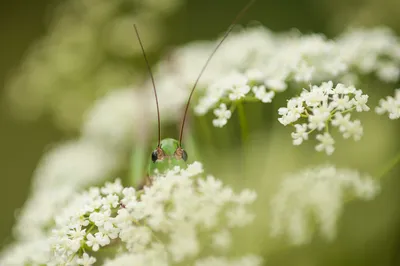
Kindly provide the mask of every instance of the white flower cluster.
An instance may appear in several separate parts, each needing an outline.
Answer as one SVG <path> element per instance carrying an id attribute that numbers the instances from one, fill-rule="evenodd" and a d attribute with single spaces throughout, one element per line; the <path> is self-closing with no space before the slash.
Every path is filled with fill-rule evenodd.
<path id="1" fill-rule="evenodd" d="M 277 93 L 284 91 L 290 86 L 298 87 L 310 83 L 314 84 L 329 80 L 341 80 L 349 85 L 356 85 L 359 76 L 375 73 L 379 79 L 385 82 L 395 82 L 399 80 L 400 66 L 400 41 L 390 30 L 383 28 L 368 30 L 354 30 L 347 32 L 335 40 L 328 40 L 321 34 L 303 35 L 297 34 L 277 35 L 260 28 L 251 28 L 231 36 L 216 55 L 204 77 L 199 89 L 204 88 L 201 96 L 194 110 L 197 115 L 204 115 L 212 109 L 217 118 L 212 123 L 217 127 L 223 127 L 230 117 L 237 103 L 241 101 L 250 102 L 256 101 L 266 103 L 270 103 Z M 191 51 L 206 58 L 205 47 L 199 53 L 199 48 L 195 46 Z M 181 72 L 193 78 L 192 68 L 184 64 L 188 69 Z M 185 55 L 197 62 L 190 53 L 188 48 Z"/>
<path id="2" fill-rule="evenodd" d="M 345 200 L 350 198 L 355 197 L 365 200 L 370 200 L 376 196 L 379 191 L 379 184 L 368 176 L 362 176 L 356 171 L 348 169 L 337 169 L 335 166 L 326 165 L 308 169 L 286 177 L 281 184 L 280 189 L 271 201 L 271 213 L 272 217 L 271 226 L 271 233 L 273 236 L 286 235 L 292 244 L 298 245 L 306 243 L 311 240 L 315 226 L 318 226 L 321 234 L 325 239 L 330 240 L 334 239 L 336 232 L 336 224 L 342 209 Z"/>
<path id="3" fill-rule="evenodd" d="M 287 107 L 283 107 L 278 110 L 280 117 L 279 122 L 284 125 L 293 125 L 296 131 L 292 133 L 293 145 L 300 145 L 304 140 L 308 140 L 310 133 L 317 131 L 322 132 L 316 135 L 316 138 L 320 143 L 315 147 L 317 151 L 324 151 L 330 156 L 334 151 L 334 140 L 330 133 L 329 127 L 332 126 L 338 129 L 345 139 L 351 137 L 356 141 L 360 139 L 363 133 L 363 129 L 359 120 L 352 121 L 350 112 L 355 111 L 360 112 L 370 110 L 366 104 L 368 100 L 368 95 L 363 94 L 361 90 L 357 90 L 352 86 L 346 86 L 340 83 L 334 87 L 332 81 L 322 83 L 320 86 L 310 86 L 310 90 L 305 90 L 297 97 L 288 100 Z"/>
<path id="4" fill-rule="evenodd" d="M 206 261 L 214 261 L 220 263 L 214 265 L 241 265 L 245 262 L 249 265 L 260 265 L 260 258 L 252 255 L 248 256 L 226 257 L 233 243 L 231 230 L 249 225 L 255 216 L 246 209 L 256 198 L 256 193 L 247 189 L 238 194 L 212 176 L 200 177 L 203 171 L 201 163 L 195 162 L 185 170 L 176 168 L 162 176 L 156 176 L 151 187 L 146 187 L 142 192 L 130 187 L 124 189 L 119 180 L 99 188 L 91 188 L 87 191 L 72 197 L 66 206 L 60 209 L 54 220 L 55 225 L 49 229 L 47 242 L 42 243 L 42 250 L 52 251 L 50 257 L 44 256 L 38 264 L 55 265 L 91 265 L 98 260 L 97 254 L 110 248 L 121 254 L 121 258 L 118 253 L 114 262 L 107 262 L 113 265 L 123 265 L 128 260 L 136 265 L 174 265 L 180 263 L 190 263 L 196 265 L 210 265 Z M 21 265 L 30 261 L 32 254 L 27 251 L 17 258 L 10 251 L 0 262 L 19 261 Z M 202 240 L 212 244 L 210 254 L 204 255 Z"/>
<path id="5" fill-rule="evenodd" d="M 400 77 L 400 70 L 399 66 L 400 62 L 400 43 L 398 38 L 391 29 L 383 27 L 379 27 L 371 29 L 366 28 L 350 29 L 337 38 L 337 51 L 343 60 L 345 64 L 349 66 L 362 74 L 374 74 L 381 80 L 385 82 L 397 82 Z"/>
<path id="6" fill-rule="evenodd" d="M 0 254 L 0 265 L 5 266 L 35 265 L 33 266 L 43 265 L 47 262 L 51 254 L 50 239 L 44 237 L 28 241 L 23 241 L 15 243 L 9 246 L 2 250 Z"/>
<path id="7" fill-rule="evenodd" d="M 381 99 L 379 102 L 379 106 L 375 108 L 376 113 L 381 114 L 388 113 L 390 119 L 399 119 L 400 117 L 400 89 L 396 89 L 395 92 L 394 97 L 390 96 L 387 96 L 386 99 Z"/>
<path id="8" fill-rule="evenodd" d="M 58 146 L 51 150 L 44 156 L 35 172 L 33 179 L 33 188 L 29 199 L 20 212 L 14 229 L 17 239 L 24 241 L 28 240 L 31 241 L 36 238 L 41 238 L 45 228 L 49 226 L 55 214 L 75 192 L 83 188 L 106 179 L 113 169 L 119 164 L 117 155 L 100 146 L 84 141 L 71 141 Z M 38 215 L 38 208 L 40 208 L 40 215 Z"/>

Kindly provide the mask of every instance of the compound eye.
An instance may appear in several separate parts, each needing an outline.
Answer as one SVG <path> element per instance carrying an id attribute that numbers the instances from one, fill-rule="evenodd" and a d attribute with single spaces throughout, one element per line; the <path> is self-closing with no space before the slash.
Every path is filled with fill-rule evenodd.
<path id="1" fill-rule="evenodd" d="M 185 162 L 186 160 L 187 162 L 188 156 L 185 150 L 182 150 L 182 158 Z"/>
<path id="2" fill-rule="evenodd" d="M 151 155 L 151 158 L 154 164 L 156 162 L 158 158 L 158 154 L 157 150 L 154 150 Z"/>

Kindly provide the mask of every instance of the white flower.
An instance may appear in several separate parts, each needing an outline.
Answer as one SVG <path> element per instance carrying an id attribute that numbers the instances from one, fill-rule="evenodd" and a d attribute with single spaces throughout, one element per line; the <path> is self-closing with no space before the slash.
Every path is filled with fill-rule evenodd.
<path id="1" fill-rule="evenodd" d="M 335 108 L 338 110 L 343 111 L 351 108 L 352 106 L 352 104 L 349 99 L 350 99 L 348 95 L 345 95 L 343 96 L 339 94 L 334 94 L 332 97 L 332 101 L 330 104 L 331 108 Z M 335 90 L 336 93 L 339 93 L 337 92 L 339 91 Z M 341 83 L 340 85 L 342 85 Z"/>
<path id="2" fill-rule="evenodd" d="M 260 101 L 264 103 L 268 103 L 272 102 L 273 97 L 275 96 L 275 92 L 273 91 L 266 92 L 266 87 L 263 85 L 259 86 L 254 86 L 252 89 L 253 93 L 254 93 L 256 98 L 260 100 Z"/>
<path id="3" fill-rule="evenodd" d="M 262 81 L 264 77 L 264 73 L 260 70 L 255 68 L 256 69 L 251 69 L 247 70 L 245 74 L 247 78 L 251 81 L 261 82 Z"/>
<path id="4" fill-rule="evenodd" d="M 90 256 L 86 253 L 84 253 L 81 258 L 78 258 L 77 260 L 77 264 L 85 266 L 93 265 L 96 261 L 96 258 Z"/>
<path id="5" fill-rule="evenodd" d="M 278 121 L 285 126 L 290 124 L 294 126 L 296 131 L 291 134 L 294 145 L 299 145 L 309 138 L 310 134 L 314 131 L 324 132 L 323 134 L 317 133 L 315 138 L 321 142 L 315 147 L 317 151 L 324 151 L 329 155 L 333 154 L 335 142 L 329 131 L 331 125 L 338 128 L 344 138 L 348 138 L 353 137 L 354 140 L 360 140 L 363 134 L 363 129 L 359 120 L 351 121 L 351 117 L 350 112 L 354 110 L 358 112 L 370 110 L 366 104 L 368 99 L 368 95 L 362 94 L 362 90 L 356 90 L 354 86 L 346 86 L 340 83 L 334 86 L 332 81 L 322 83 L 320 86 L 311 85 L 310 90 L 303 90 L 299 97 L 295 97 L 289 100 L 286 107 L 282 107 L 278 109 L 279 116 Z M 308 123 L 303 123 L 305 119 Z"/>
<path id="6" fill-rule="evenodd" d="M 72 239 L 80 241 L 86 236 L 86 229 L 82 229 L 82 225 L 79 224 L 74 227 L 74 228 L 69 230 L 69 235 L 71 238 Z"/>
<path id="7" fill-rule="evenodd" d="M 87 235 L 87 239 L 86 243 L 90 248 L 91 246 L 93 251 L 98 251 L 100 246 L 99 239 L 100 241 L 100 239 L 94 236 L 90 233 Z"/>
<path id="8" fill-rule="evenodd" d="M 292 244 L 298 245 L 306 243 L 311 240 L 315 226 L 318 227 L 322 237 L 330 241 L 334 239 L 336 235 L 336 224 L 342 210 L 342 207 L 346 199 L 350 197 L 356 197 L 365 200 L 369 200 L 375 197 L 379 191 L 379 185 L 370 176 L 362 176 L 356 171 L 348 169 L 338 169 L 333 166 L 327 165 L 323 165 L 318 167 L 307 169 L 295 174 L 288 175 L 282 182 L 279 190 L 273 198 L 271 202 L 272 221 L 271 226 L 271 233 L 273 236 L 286 235 Z M 316 219 L 316 224 L 310 225 L 314 218 Z"/>
<path id="9" fill-rule="evenodd" d="M 351 123 L 350 118 L 350 114 L 345 114 L 343 117 L 342 113 L 335 113 L 334 119 L 332 121 L 332 125 L 335 126 L 339 127 L 339 131 L 343 133 L 345 133 L 348 129 L 349 128 Z"/>
<path id="10" fill-rule="evenodd" d="M 320 131 L 325 128 L 327 122 L 329 118 L 331 113 L 329 109 L 322 107 L 318 108 L 315 108 L 314 107 L 313 112 L 308 118 L 309 122 L 308 127 L 311 129 L 317 129 Z"/>
<path id="11" fill-rule="evenodd" d="M 229 98 L 231 101 L 235 101 L 240 99 L 246 96 L 246 94 L 250 91 L 250 87 L 247 85 L 244 85 L 240 86 L 236 86 L 231 89 L 231 93 L 229 94 Z"/>
<path id="12" fill-rule="evenodd" d="M 390 119 L 399 119 L 400 117 L 400 89 L 396 89 L 394 95 L 394 97 L 390 96 L 387 96 L 386 99 L 382 99 L 379 101 L 379 105 L 375 109 L 376 113 L 381 114 L 388 113 Z"/>
<path id="13" fill-rule="evenodd" d="M 104 195 L 113 194 L 117 194 L 121 193 L 121 192 L 123 188 L 121 184 L 121 183 L 120 179 L 117 179 L 113 182 L 106 182 L 105 186 L 102 188 L 101 189 L 101 193 L 106 194 Z"/>
<path id="14" fill-rule="evenodd" d="M 115 194 L 108 194 L 107 196 L 102 199 L 102 204 L 103 204 L 102 208 L 106 209 L 110 209 L 108 208 L 112 207 L 114 208 L 120 204 L 119 201 L 119 197 Z"/>
<path id="15" fill-rule="evenodd" d="M 182 262 L 186 258 L 192 257 L 197 254 L 200 250 L 199 243 L 196 230 L 193 226 L 184 223 L 181 226 L 172 231 L 170 235 L 170 242 L 168 245 L 168 250 L 170 253 L 174 262 Z"/>
<path id="16" fill-rule="evenodd" d="M 355 98 L 352 99 L 354 105 L 357 111 L 357 112 L 368 111 L 370 109 L 366 104 L 368 100 L 368 95 L 363 95 L 357 94 L 356 93 Z"/>
<path id="17" fill-rule="evenodd" d="M 123 197 L 121 201 L 122 205 L 123 203 L 124 208 L 130 209 L 134 208 L 135 204 L 136 206 L 137 204 L 136 198 L 137 199 L 136 191 L 134 188 L 130 187 L 128 188 L 124 188 L 122 191 Z"/>
<path id="18" fill-rule="evenodd" d="M 308 131 L 307 133 L 308 125 L 306 124 L 295 124 L 296 132 L 291 133 L 292 139 L 293 137 L 293 145 L 300 145 L 303 141 L 308 139 Z"/>
<path id="19" fill-rule="evenodd" d="M 343 137 L 345 138 L 347 138 L 354 137 L 352 138 L 356 141 L 360 140 L 362 135 L 363 135 L 363 127 L 361 126 L 361 122 L 358 120 L 354 120 L 356 121 L 350 122 L 347 126 L 346 131 L 343 132 Z"/>
<path id="20" fill-rule="evenodd" d="M 266 87 L 271 90 L 278 92 L 282 92 L 286 90 L 287 89 L 287 85 L 285 81 L 280 79 L 273 79 L 269 78 L 264 81 Z"/>
<path id="21" fill-rule="evenodd" d="M 301 95 L 301 96 L 307 105 L 307 106 L 312 107 L 318 107 L 323 103 L 327 101 L 329 96 L 330 90 L 332 88 L 326 88 L 325 84 L 321 84 L 323 85 L 320 87 L 316 86 L 312 86 L 312 87 L 310 91 L 303 91 Z"/>
<path id="22" fill-rule="evenodd" d="M 300 82 L 308 82 L 312 80 L 313 73 L 315 72 L 315 68 L 316 67 L 307 65 L 305 62 L 301 62 L 299 66 L 297 68 L 297 72 L 294 77 L 295 81 Z"/>
<path id="23" fill-rule="evenodd" d="M 214 114 L 215 114 L 217 118 L 213 120 L 213 125 L 216 127 L 222 127 L 226 124 L 228 120 L 231 116 L 231 111 L 227 109 L 226 105 L 222 103 L 219 107 L 219 108 L 214 110 Z"/>
<path id="24" fill-rule="evenodd" d="M 334 151 L 334 140 L 331 136 L 330 134 L 325 132 L 324 134 L 318 134 L 316 137 L 317 140 L 320 141 L 320 144 L 316 145 L 315 149 L 320 152 L 321 151 L 325 151 L 327 155 L 331 155 Z"/>
<path id="25" fill-rule="evenodd" d="M 377 76 L 382 80 L 389 83 L 398 81 L 400 76 L 400 70 L 399 66 L 394 63 L 382 63 L 377 71 Z"/>
<path id="26" fill-rule="evenodd" d="M 282 107 L 278 109 L 278 113 L 283 117 L 279 118 L 278 117 L 278 121 L 284 125 L 287 125 L 291 123 L 296 122 L 304 111 L 305 110 L 303 106 L 303 100 L 300 98 L 293 98 L 288 101 L 287 106 L 288 107 Z"/>

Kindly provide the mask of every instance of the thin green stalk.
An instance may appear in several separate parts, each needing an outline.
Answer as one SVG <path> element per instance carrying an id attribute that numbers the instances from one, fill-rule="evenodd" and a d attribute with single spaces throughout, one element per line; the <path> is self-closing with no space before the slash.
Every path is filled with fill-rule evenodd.
<path id="1" fill-rule="evenodd" d="M 147 150 L 147 146 L 145 141 L 139 141 L 135 143 L 132 153 L 130 161 L 131 166 L 129 184 L 135 187 L 137 187 L 143 179 L 145 172 L 142 170 L 146 168 L 145 167 L 147 160 L 147 155 L 146 157 Z"/>
<path id="2" fill-rule="evenodd" d="M 376 176 L 376 177 L 380 179 L 381 178 L 387 174 L 399 163 L 400 163 L 400 152 L 399 152 L 389 161 L 388 162 Z"/>
<path id="3" fill-rule="evenodd" d="M 243 147 L 247 142 L 248 138 L 248 127 L 245 112 L 244 107 L 242 102 L 241 101 L 237 103 L 237 107 L 238 111 L 239 121 L 241 129 L 241 135 L 242 143 Z"/>

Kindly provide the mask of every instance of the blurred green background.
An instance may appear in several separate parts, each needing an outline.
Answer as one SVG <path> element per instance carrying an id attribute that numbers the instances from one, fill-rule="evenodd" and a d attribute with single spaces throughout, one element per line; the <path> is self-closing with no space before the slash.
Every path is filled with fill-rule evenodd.
<path id="1" fill-rule="evenodd" d="M 2 209 L 0 224 L 0 246 L 10 241 L 12 227 L 16 210 L 23 205 L 28 193 L 32 174 L 42 154 L 52 145 L 61 140 L 72 138 L 78 134 L 79 123 L 74 127 L 64 127 L 55 123 L 51 113 L 44 112 L 40 117 L 26 121 L 13 113 L 6 101 L 5 85 L 16 68 L 21 65 L 28 50 L 33 44 L 48 33 L 51 19 L 61 1 L 47 0 L 38 1 L 17 0 L 0 2 L 0 54 L 0 79 L 1 83 L 0 94 L 0 181 Z M 352 203 L 347 206 L 339 227 L 338 240 L 333 244 L 317 243 L 311 246 L 276 252 L 269 259 L 277 265 L 283 265 L 287 256 L 297 258 L 297 265 L 314 265 L 300 254 L 313 250 L 312 254 L 320 256 L 321 265 L 400 265 L 400 197 L 398 191 L 400 180 L 393 178 L 385 178 L 382 183 L 384 193 L 367 207 L 365 203 Z M 363 25 L 368 26 L 387 25 L 400 34 L 400 0 L 377 1 L 367 0 L 338 1 L 320 0 L 307 0 L 303 1 L 291 0 L 276 1 L 258 0 L 240 23 L 245 24 L 256 21 L 277 32 L 296 28 L 305 33 L 314 32 L 323 33 L 330 37 L 334 37 L 348 27 Z M 167 30 L 163 37 L 162 41 L 150 55 L 153 62 L 176 46 L 193 40 L 212 39 L 218 36 L 224 31 L 240 9 L 246 4 L 247 0 L 185 0 L 177 12 L 165 18 L 164 26 Z M 369 226 L 378 226 L 382 227 L 380 236 L 361 237 L 356 244 L 360 249 L 347 249 L 356 245 L 344 236 L 350 233 L 356 233 L 355 239 L 369 231 Z M 379 159 L 367 169 L 371 171 L 389 158 L 391 153 L 387 157 Z M 365 219 L 369 221 L 368 226 L 361 226 L 359 232 L 350 232 L 359 224 L 363 224 Z M 386 89 L 376 93 L 375 99 L 389 94 L 390 90 Z M 394 151 L 399 149 L 399 141 L 397 137 L 397 142 L 388 144 Z M 367 121 L 366 129 L 373 129 L 376 125 L 375 121 Z M 368 213 L 371 208 L 381 212 Z M 372 134 L 368 138 L 373 140 L 377 136 Z M 365 147 L 362 152 L 369 152 Z M 385 208 L 380 207 L 385 204 Z"/>

